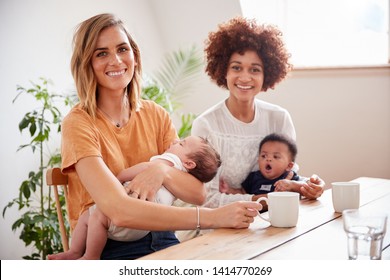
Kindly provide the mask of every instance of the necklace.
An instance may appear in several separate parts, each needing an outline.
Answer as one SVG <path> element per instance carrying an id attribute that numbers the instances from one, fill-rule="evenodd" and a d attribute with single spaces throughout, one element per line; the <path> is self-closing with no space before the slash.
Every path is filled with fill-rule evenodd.
<path id="1" fill-rule="evenodd" d="M 119 128 L 121 126 L 120 123 L 120 122 L 115 121 L 111 116 L 101 109 L 99 108 L 100 111 L 107 117 L 115 124 L 115 126 Z"/>
<path id="2" fill-rule="evenodd" d="M 128 106 L 128 98 L 127 91 L 125 91 L 123 95 L 122 104 L 120 112 L 121 119 L 122 117 L 123 109 L 126 113 L 127 112 Z M 113 123 L 114 123 L 117 128 L 120 128 L 122 120 L 116 121 L 107 113 L 105 111 L 98 107 L 99 110 Z M 126 121 L 125 119 L 124 125 L 128 120 L 128 119 Z M 129 118 L 129 114 L 128 117 Z"/>

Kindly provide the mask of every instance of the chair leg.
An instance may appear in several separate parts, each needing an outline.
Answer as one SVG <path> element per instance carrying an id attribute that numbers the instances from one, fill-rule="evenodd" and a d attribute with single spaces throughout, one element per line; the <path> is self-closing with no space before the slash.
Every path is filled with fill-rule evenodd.
<path id="1" fill-rule="evenodd" d="M 62 214 L 60 202 L 59 198 L 58 189 L 56 185 L 54 185 L 54 191 L 55 199 L 57 214 L 59 222 L 60 231 L 61 235 L 61 239 L 64 251 L 65 252 L 69 250 L 69 246 L 68 239 L 65 226 L 64 220 Z"/>

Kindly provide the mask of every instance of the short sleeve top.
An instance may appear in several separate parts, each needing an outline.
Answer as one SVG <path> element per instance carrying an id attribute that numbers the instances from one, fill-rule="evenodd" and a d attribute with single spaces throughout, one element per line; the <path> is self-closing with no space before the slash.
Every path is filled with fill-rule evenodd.
<path id="1" fill-rule="evenodd" d="M 101 157 L 115 176 L 122 170 L 138 163 L 147 161 L 153 156 L 163 153 L 176 138 L 177 140 L 177 134 L 169 115 L 162 107 L 151 101 L 142 100 L 140 109 L 137 111 L 132 111 L 129 121 L 122 127 L 117 127 L 102 114 L 98 111 L 95 120 L 82 109 L 80 105 L 76 105 L 63 120 L 62 127 L 62 141 L 61 145 L 62 165 L 62 172 L 68 175 L 69 199 L 68 203 L 70 220 L 73 228 L 82 212 L 94 203 L 89 194 L 82 184 L 75 170 L 74 166 L 80 159 L 93 156 Z M 107 191 L 109 191 L 110 186 L 107 186 Z"/>

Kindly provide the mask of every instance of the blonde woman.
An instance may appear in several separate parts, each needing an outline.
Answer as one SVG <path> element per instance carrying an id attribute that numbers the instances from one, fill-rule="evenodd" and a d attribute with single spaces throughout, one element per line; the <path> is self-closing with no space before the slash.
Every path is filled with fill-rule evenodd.
<path id="1" fill-rule="evenodd" d="M 65 118 L 62 125 L 62 172 L 69 175 L 69 196 L 70 220 L 72 228 L 76 225 L 78 217 L 94 203 L 117 226 L 152 231 L 143 238 L 133 242 L 124 242 L 108 240 L 101 256 L 102 259 L 133 259 L 178 243 L 172 230 L 180 230 L 200 228 L 218 228 L 222 227 L 241 228 L 248 227 L 262 206 L 254 202 L 236 202 L 220 209 L 180 208 L 151 203 L 158 189 L 163 185 L 178 198 L 199 205 L 205 201 L 205 190 L 202 183 L 190 174 L 163 164 L 153 164 L 134 178 L 127 189 L 133 194 L 129 197 L 116 176 L 122 170 L 162 153 L 178 138 L 169 116 L 164 109 L 152 102 L 140 100 L 140 94 L 142 67 L 139 48 L 124 26 L 121 20 L 111 14 L 101 14 L 86 20 L 79 25 L 74 36 L 74 50 L 71 62 L 71 68 L 80 101 Z"/>

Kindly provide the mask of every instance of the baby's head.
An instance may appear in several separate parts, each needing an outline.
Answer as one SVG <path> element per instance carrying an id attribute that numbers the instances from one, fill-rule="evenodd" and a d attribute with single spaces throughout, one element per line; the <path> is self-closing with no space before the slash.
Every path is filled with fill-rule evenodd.
<path id="1" fill-rule="evenodd" d="M 172 144 L 167 151 L 176 155 L 179 157 L 187 171 L 199 180 L 205 183 L 211 181 L 215 176 L 221 164 L 220 156 L 217 151 L 213 148 L 207 140 L 197 136 L 189 136 Z"/>
<path id="2" fill-rule="evenodd" d="M 261 141 L 259 149 L 259 157 L 258 162 L 260 171 L 264 177 L 271 180 L 277 178 L 287 171 L 290 171 L 294 165 L 295 160 L 297 153 L 297 148 L 296 144 L 293 140 L 286 136 L 282 134 L 273 133 L 267 136 Z"/>

